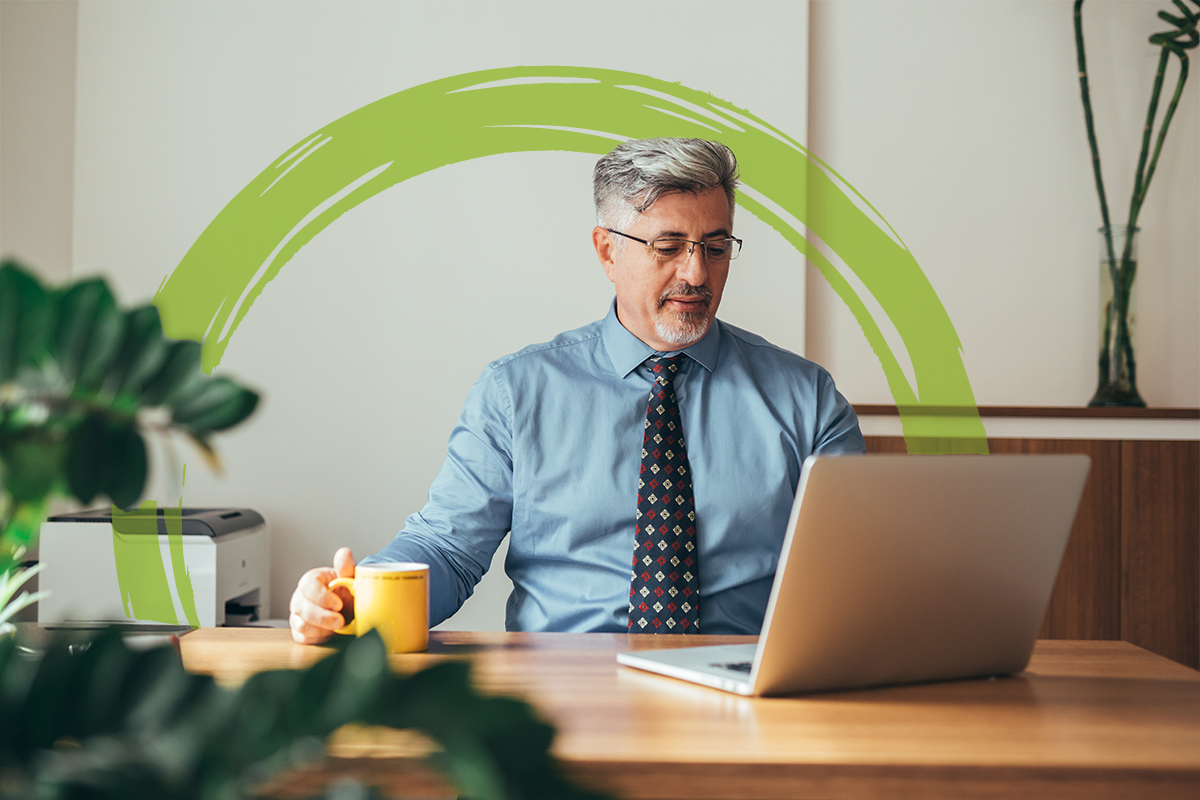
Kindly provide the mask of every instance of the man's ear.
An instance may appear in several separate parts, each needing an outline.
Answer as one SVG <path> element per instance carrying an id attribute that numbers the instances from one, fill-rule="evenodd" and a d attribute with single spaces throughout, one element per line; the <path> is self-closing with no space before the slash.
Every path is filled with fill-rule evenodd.
<path id="1" fill-rule="evenodd" d="M 595 226 L 592 233 L 593 244 L 600 262 L 609 280 L 615 282 L 614 275 L 615 265 L 615 246 L 608 231 L 602 227 Z"/>

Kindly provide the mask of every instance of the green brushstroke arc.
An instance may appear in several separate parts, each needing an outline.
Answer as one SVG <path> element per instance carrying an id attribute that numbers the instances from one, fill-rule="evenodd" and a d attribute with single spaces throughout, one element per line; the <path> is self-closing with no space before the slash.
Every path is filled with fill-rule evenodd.
<path id="1" fill-rule="evenodd" d="M 142 503 L 136 511 L 124 512 L 115 505 L 111 506 L 114 558 L 124 613 L 130 619 L 174 624 L 178 623 L 162 559 L 157 521 L 157 503 L 150 499 Z"/>
<path id="2" fill-rule="evenodd" d="M 987 453 L 984 431 L 962 360 L 960 343 L 946 310 L 910 252 L 859 208 L 839 184 L 849 186 L 793 139 L 746 110 L 701 91 L 634 73 L 578 67 L 512 67 L 453 76 L 404 90 L 356 110 L 303 137 L 249 183 L 206 228 L 154 296 L 168 336 L 203 340 L 203 366 L 211 372 L 258 295 L 297 251 L 344 212 L 397 183 L 450 164 L 506 153 L 534 151 L 608 152 L 617 140 L 658 136 L 700 137 L 723 141 L 737 152 L 744 183 L 801 223 L 837 254 L 871 293 L 904 341 L 917 383 L 915 392 L 863 301 L 830 261 L 798 230 L 765 205 L 742 193 L 738 204 L 774 228 L 819 269 L 856 318 L 881 365 L 897 406 L 910 452 L 934 449 Z M 905 411 L 923 406 L 965 407 L 972 412 L 944 418 Z"/>
<path id="3" fill-rule="evenodd" d="M 182 520 L 183 500 L 181 496 L 176 507 L 164 507 L 164 519 L 167 535 L 176 593 L 188 624 L 194 629 L 200 627 L 192 582 L 185 562 L 182 531 Z"/>
<path id="4" fill-rule="evenodd" d="M 111 504 L 114 560 L 124 613 L 128 619 L 178 624 L 161 550 L 156 501 L 146 500 L 134 511 L 126 512 Z M 182 531 L 182 497 L 177 508 L 164 507 L 164 520 L 176 592 L 188 624 L 193 628 L 200 627 L 190 572 L 185 565 Z"/>

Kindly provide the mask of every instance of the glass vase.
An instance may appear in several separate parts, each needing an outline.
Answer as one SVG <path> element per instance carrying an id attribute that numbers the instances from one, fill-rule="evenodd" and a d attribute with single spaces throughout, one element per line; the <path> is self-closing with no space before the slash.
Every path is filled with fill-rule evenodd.
<path id="1" fill-rule="evenodd" d="M 1136 387 L 1136 346 L 1137 296 L 1135 280 L 1137 268 L 1137 234 L 1141 228 L 1111 227 L 1100 228 L 1100 308 L 1101 312 L 1098 387 L 1088 406 L 1146 407 Z"/>

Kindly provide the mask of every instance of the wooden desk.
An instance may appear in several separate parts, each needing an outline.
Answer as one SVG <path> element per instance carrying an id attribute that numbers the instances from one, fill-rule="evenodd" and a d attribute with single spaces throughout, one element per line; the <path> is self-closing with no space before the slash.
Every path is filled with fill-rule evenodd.
<path id="1" fill-rule="evenodd" d="M 618 650 L 748 641 L 753 638 L 435 632 L 429 654 L 393 656 L 395 668 L 406 673 L 444 658 L 472 658 L 481 689 L 526 698 L 559 728 L 554 751 L 578 780 L 628 798 L 970 798 L 1195 798 L 1200 796 L 1200 673 L 1122 641 L 1040 641 L 1028 670 L 1016 677 L 776 699 L 750 699 L 621 667 L 614 662 Z M 404 734 L 360 729 L 335 734 L 325 770 L 280 783 L 279 794 L 312 794 L 315 781 L 346 773 L 421 797 L 439 789 L 416 759 L 420 752 Z M 262 669 L 307 666 L 329 651 L 293 644 L 286 629 L 200 629 L 181 639 L 185 667 L 235 683 Z"/>

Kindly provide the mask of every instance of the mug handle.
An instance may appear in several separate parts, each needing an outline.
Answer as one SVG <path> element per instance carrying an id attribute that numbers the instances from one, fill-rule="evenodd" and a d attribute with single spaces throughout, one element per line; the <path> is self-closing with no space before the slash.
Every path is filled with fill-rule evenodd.
<path id="1" fill-rule="evenodd" d="M 327 588 L 331 590 L 335 588 L 343 587 L 348 589 L 353 597 L 355 595 L 354 588 L 355 578 L 339 577 L 330 583 Z M 352 619 L 347 625 L 335 631 L 336 634 L 351 635 L 356 635 L 356 620 Z"/>

